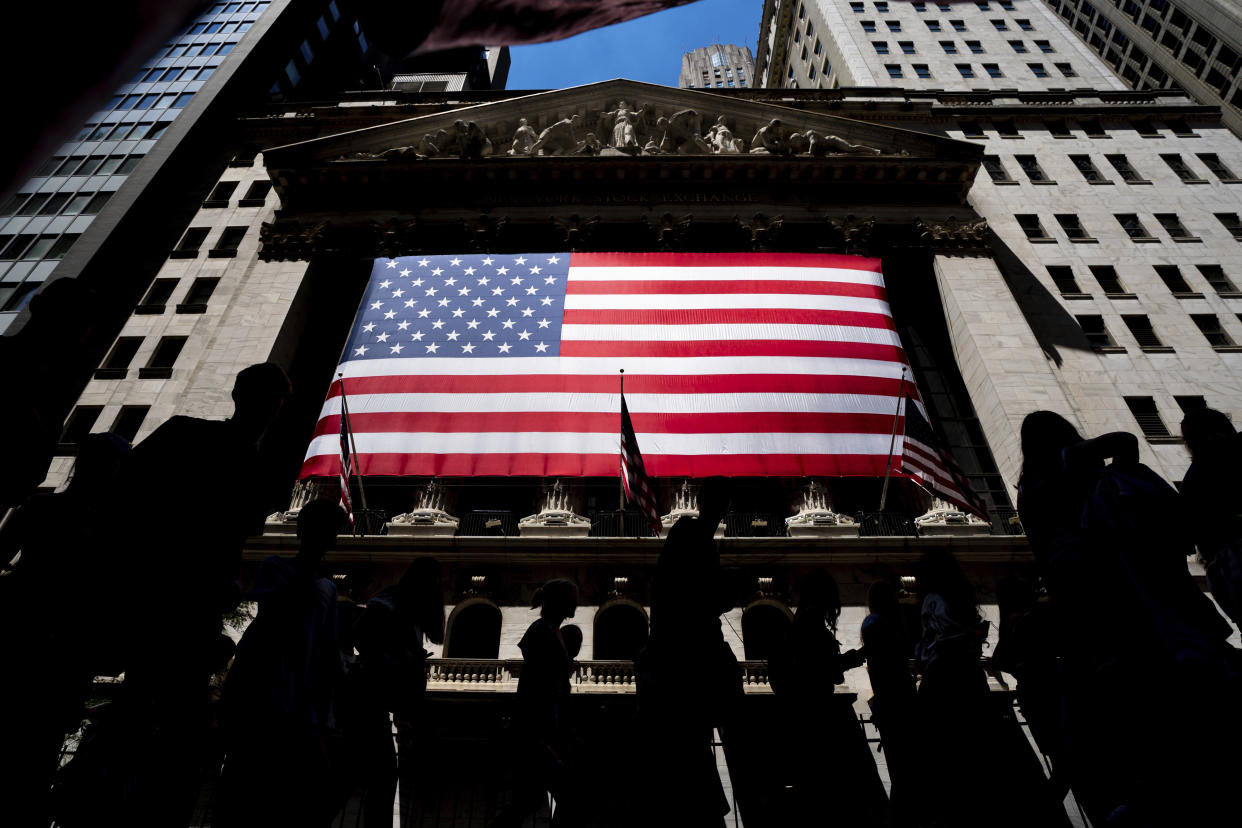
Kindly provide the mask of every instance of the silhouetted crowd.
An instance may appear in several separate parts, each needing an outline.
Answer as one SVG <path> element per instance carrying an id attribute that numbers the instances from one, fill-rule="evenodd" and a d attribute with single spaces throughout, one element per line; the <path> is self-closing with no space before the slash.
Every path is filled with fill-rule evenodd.
<path id="1" fill-rule="evenodd" d="M 989 629 L 970 578 L 948 550 L 934 546 L 918 561 L 913 595 L 882 579 L 869 586 L 859 649 L 843 651 L 837 637 L 842 604 L 838 583 L 823 569 L 802 576 L 795 615 L 766 663 L 774 702 L 758 717 L 721 624 L 734 596 L 713 535 L 730 502 L 727 480 L 704 482 L 698 518 L 683 518 L 667 532 L 652 585 L 649 638 L 635 662 L 636 710 L 627 739 L 641 750 L 603 796 L 587 722 L 576 720 L 570 685 L 583 632 L 571 623 L 579 597 L 573 581 L 552 579 L 533 595 L 539 614 L 518 643 L 523 658 L 508 736 L 506 791 L 491 826 L 520 826 L 552 802 L 552 825 L 643 824 L 722 828 L 731 809 L 720 766 L 728 766 L 733 799 L 747 825 L 938 826 L 1067 826 L 1067 793 L 1093 826 L 1229 825 L 1238 771 L 1242 656 L 1227 640 L 1242 613 L 1242 510 L 1239 436 L 1225 415 L 1203 409 L 1187 415 L 1182 427 L 1193 461 L 1180 494 L 1139 460 L 1138 441 L 1125 432 L 1085 440 L 1059 414 L 1035 411 L 1022 426 L 1023 469 L 1017 500 L 1040 580 L 1007 579 L 997 585 L 1000 627 L 989 665 L 1016 678 L 1015 699 L 1038 751 L 1033 751 L 1008 695 L 991 692 L 984 665 Z M 319 573 L 346 516 L 336 503 L 312 500 L 298 512 L 296 556 L 267 558 L 244 589 L 240 581 L 244 538 L 262 528 L 263 502 L 253 483 L 260 442 L 292 391 L 282 369 L 263 363 L 240 372 L 233 391 L 235 415 L 224 422 L 174 416 L 134 448 L 113 434 L 92 434 L 81 443 L 70 483 L 58 494 L 5 490 L 25 499 L 0 530 L 0 620 L 9 669 L 0 685 L 0 775 L 7 826 L 187 825 L 196 811 L 206 762 L 219 769 L 209 822 L 218 826 L 330 825 L 351 797 L 361 801 L 361 825 L 392 825 L 399 779 L 402 824 L 413 824 L 427 794 L 420 786 L 430 750 L 426 644 L 443 642 L 445 597 L 437 561 L 417 558 L 397 583 L 366 599 Z M 865 665 L 873 693 L 869 703 L 890 785 L 887 794 L 861 721 L 847 697 L 833 695 L 846 671 Z M 125 675 L 112 701 L 85 711 L 95 677 Z M 244 601 L 258 611 L 236 646 L 221 623 Z M 1215 605 L 1196 584 L 1186 563 L 1198 548 Z M 65 735 L 77 733 L 86 711 L 89 721 L 70 762 L 60 766 Z M 40 470 L 18 469 L 31 491 Z"/>

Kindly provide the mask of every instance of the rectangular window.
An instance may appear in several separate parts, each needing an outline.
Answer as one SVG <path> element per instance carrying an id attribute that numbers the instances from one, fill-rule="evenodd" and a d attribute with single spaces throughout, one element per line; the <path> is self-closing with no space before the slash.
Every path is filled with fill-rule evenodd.
<path id="1" fill-rule="evenodd" d="M 1103 183 L 1108 182 L 1101 173 L 1088 155 L 1069 155 L 1070 159 L 1086 181 L 1093 183 Z"/>
<path id="2" fill-rule="evenodd" d="M 1054 53 L 1055 50 L 1048 40 L 1035 40 L 1034 43 L 1043 53 Z"/>
<path id="3" fill-rule="evenodd" d="M 885 68 L 890 78 L 902 78 L 903 74 L 901 66 L 896 64 L 886 64 Z"/>
<path id="4" fill-rule="evenodd" d="M 1051 239 L 1043 228 L 1037 215 L 1033 214 L 1016 214 L 1015 218 L 1029 240 L 1035 240 L 1046 241 Z"/>
<path id="5" fill-rule="evenodd" d="M 247 226 L 230 226 L 223 230 L 215 246 L 209 251 L 209 256 L 214 258 L 231 257 L 236 255 L 239 246 L 248 230 Z"/>
<path id="6" fill-rule="evenodd" d="M 1008 29 L 1007 25 L 1005 21 L 997 19 L 998 20 L 992 20 L 991 22 L 994 27 L 996 31 L 1007 31 Z"/>
<path id="7" fill-rule="evenodd" d="M 927 64 L 913 64 L 912 67 L 917 77 L 921 79 L 932 79 L 932 74 Z"/>
<path id="8" fill-rule="evenodd" d="M 1215 216 L 1225 229 L 1238 241 L 1242 241 L 1242 222 L 1237 213 L 1216 213 Z"/>
<path id="9" fill-rule="evenodd" d="M 864 3 L 860 2 L 851 2 L 850 5 L 852 12 L 857 13 L 864 13 Z"/>
<path id="10" fill-rule="evenodd" d="M 1175 214 L 1154 214 L 1156 219 L 1169 235 L 1175 240 L 1184 241 L 1197 240 L 1180 221 L 1179 217 Z"/>
<path id="11" fill-rule="evenodd" d="M 64 193 L 59 193 L 51 196 L 43 206 L 38 210 L 38 215 L 55 215 L 59 213 L 68 202 L 70 198 L 70 194 Z"/>
<path id="12" fill-rule="evenodd" d="M 1115 214 L 1115 217 L 1125 232 L 1132 240 L 1151 241 L 1156 240 L 1143 225 L 1136 214 Z"/>
<path id="13" fill-rule="evenodd" d="M 1163 350 L 1164 346 L 1155 332 L 1148 317 L 1144 315 L 1122 315 L 1122 319 L 1142 350 L 1155 349 Z"/>
<path id="14" fill-rule="evenodd" d="M 903 54 L 911 55 L 916 54 L 914 43 L 909 41 L 899 41 L 898 44 Z"/>
<path id="15" fill-rule="evenodd" d="M 1154 270 L 1175 297 L 1199 296 L 1185 280 L 1178 266 L 1174 265 L 1155 265 Z"/>
<path id="16" fill-rule="evenodd" d="M 893 33 L 899 33 L 902 31 L 901 27 L 901 23 L 898 21 L 886 21 L 886 25 L 889 31 Z"/>
<path id="17" fill-rule="evenodd" d="M 961 121 L 960 126 L 964 138 L 986 138 L 981 126 L 978 122 L 972 121 Z"/>
<path id="18" fill-rule="evenodd" d="M 930 32 L 935 32 L 937 33 L 942 31 L 941 25 L 938 20 L 927 20 L 925 22 L 927 27 Z"/>
<path id="19" fill-rule="evenodd" d="M 114 192 L 101 192 L 91 196 L 87 202 L 81 208 L 80 212 L 84 215 L 91 215 L 98 214 L 112 196 Z"/>
<path id="20" fill-rule="evenodd" d="M 1027 65 L 1034 76 L 1040 78 L 1046 78 L 1049 76 L 1046 69 L 1042 63 L 1032 63 Z"/>
<path id="21" fill-rule="evenodd" d="M 963 32 L 968 31 L 966 24 L 961 20 L 950 20 L 949 22 L 953 29 L 958 32 Z"/>
<path id="22" fill-rule="evenodd" d="M 975 76 L 974 70 L 970 64 L 956 64 L 956 67 L 962 78 L 974 78 Z"/>
<path id="23" fill-rule="evenodd" d="M 1194 395 L 1192 396 L 1175 396 L 1174 400 L 1185 415 L 1194 411 L 1201 410 L 1208 407 L 1204 396 Z"/>
<path id="24" fill-rule="evenodd" d="M 119 337 L 103 363 L 94 373 L 94 379 L 123 379 L 133 358 L 143 341 L 143 336 Z"/>
<path id="25" fill-rule="evenodd" d="M 1053 183 L 1042 169 L 1034 155 L 1016 155 L 1015 159 L 1024 173 L 1032 183 Z"/>
<path id="26" fill-rule="evenodd" d="M 1081 242 L 1094 240 L 1082 225 L 1079 217 L 1075 214 L 1057 214 L 1054 216 L 1070 240 Z"/>
<path id="27" fill-rule="evenodd" d="M 1217 264 L 1201 264 L 1195 266 L 1208 283 L 1218 294 L 1232 298 L 1238 296 L 1238 290 L 1230 278 L 1225 274 L 1221 265 Z"/>
<path id="28" fill-rule="evenodd" d="M 149 410 L 150 406 L 123 406 L 112 426 L 111 431 L 132 444 Z"/>
<path id="29" fill-rule="evenodd" d="M 167 379 L 171 377 L 172 368 L 187 339 L 183 336 L 163 336 L 159 341 L 146 366 L 139 370 L 139 379 Z"/>
<path id="30" fill-rule="evenodd" d="M 983 54 L 985 51 L 980 41 L 966 40 L 965 44 L 972 54 Z"/>
<path id="31" fill-rule="evenodd" d="M 1230 168 L 1222 162 L 1217 154 L 1209 154 L 1201 153 L 1197 156 L 1211 172 L 1221 181 L 1234 183 L 1239 181 Z"/>
<path id="32" fill-rule="evenodd" d="M 1061 295 L 1078 296 L 1085 295 L 1077 283 L 1071 266 L 1046 266 L 1047 271 Z"/>
<path id="33" fill-rule="evenodd" d="M 1020 138 L 1022 137 L 1016 126 L 1015 122 L 1006 120 L 999 120 L 994 122 L 994 126 L 999 136 L 1006 138 Z"/>
<path id="34" fill-rule="evenodd" d="M 1091 273 L 1106 295 L 1128 295 L 1121 282 L 1114 267 L 1109 265 L 1094 265 L 1088 267 Z"/>
<path id="35" fill-rule="evenodd" d="M 1145 437 L 1150 438 L 1166 438 L 1172 436 L 1160 416 L 1153 397 L 1124 397 L 1125 401 Z"/>
<path id="36" fill-rule="evenodd" d="M 209 300 L 219 283 L 219 278 L 213 277 L 199 277 L 194 280 L 182 303 L 176 306 L 176 313 L 205 313 Z"/>
<path id="37" fill-rule="evenodd" d="M 1184 119 L 1165 119 L 1165 125 L 1176 135 L 1182 137 L 1197 137 L 1197 133 L 1192 129 Z"/>
<path id="38" fill-rule="evenodd" d="M 1000 78 L 1005 77 L 998 64 L 990 63 L 984 63 L 982 66 L 987 75 L 992 78 Z"/>
<path id="39" fill-rule="evenodd" d="M 179 280 L 175 278 L 157 278 L 152 283 L 139 305 L 135 308 L 134 313 L 138 315 L 157 314 L 162 313 Z"/>
<path id="40" fill-rule="evenodd" d="M 252 182 L 245 195 L 239 202 L 239 206 L 243 207 L 262 206 L 265 202 L 267 196 L 273 186 L 271 180 L 259 180 Z"/>
<path id="41" fill-rule="evenodd" d="M 172 258 L 192 258 L 196 256 L 209 231 L 208 227 L 189 227 L 182 238 L 172 252 Z"/>
<path id="42" fill-rule="evenodd" d="M 38 237 L 34 234 L 18 234 L 18 235 L 10 237 L 10 241 L 0 249 L 0 259 L 17 259 Z"/>
<path id="43" fill-rule="evenodd" d="M 997 156 L 985 155 L 983 158 L 982 165 L 994 182 L 1012 182 L 1013 180 Z"/>
<path id="44" fill-rule="evenodd" d="M 941 41 L 940 44 L 945 54 L 957 54 L 958 52 L 955 42 L 950 41 Z"/>
<path id="45" fill-rule="evenodd" d="M 1066 78 L 1073 78 L 1078 76 L 1077 72 L 1075 71 L 1070 63 L 1062 62 L 1054 63 L 1055 68 Z"/>
<path id="46" fill-rule="evenodd" d="M 0 209 L 0 216 L 7 216 L 18 215 L 25 201 L 30 197 L 30 193 L 15 193 L 8 198 Z"/>
<path id="47" fill-rule="evenodd" d="M 17 311 L 22 309 L 34 292 L 42 283 L 30 281 L 16 283 L 6 283 L 0 284 L 0 311 Z"/>
<path id="48" fill-rule="evenodd" d="M 1161 136 L 1159 131 L 1150 120 L 1144 119 L 1139 119 L 1131 122 L 1131 125 L 1138 134 L 1146 138 L 1160 138 Z"/>
<path id="49" fill-rule="evenodd" d="M 1143 179 L 1132 166 L 1125 155 L 1106 155 L 1105 157 L 1126 183 L 1150 183 Z"/>
<path id="50" fill-rule="evenodd" d="M 1029 19 L 1016 19 L 1015 22 L 1022 31 L 1033 31 L 1035 27 L 1032 24 Z"/>
<path id="51" fill-rule="evenodd" d="M 1115 342 L 1111 336 L 1104 323 L 1102 316 L 1098 315 L 1076 315 L 1075 318 L 1082 330 L 1088 342 L 1095 348 L 1113 348 L 1117 347 Z"/>
<path id="52" fill-rule="evenodd" d="M 193 93 L 187 92 L 177 95 L 171 106 L 177 109 L 184 108 L 190 101 L 193 97 Z"/>
<path id="53" fill-rule="evenodd" d="M 888 3 L 886 2 L 875 2 L 873 4 L 877 12 L 881 14 L 886 14 L 889 12 Z"/>
<path id="54" fill-rule="evenodd" d="M 60 236 L 45 254 L 45 259 L 50 260 L 61 260 L 67 252 L 78 239 L 80 234 L 67 233 Z"/>
<path id="55" fill-rule="evenodd" d="M 1028 50 L 1024 42 L 1020 40 L 1012 40 L 1008 41 L 1014 52 L 1021 54 L 1027 53 Z"/>
<path id="56" fill-rule="evenodd" d="M 32 260 L 43 259 L 53 247 L 57 239 L 56 235 L 46 234 L 48 235 L 39 235 L 33 244 L 26 249 L 21 258 L 24 260 Z"/>
<path id="57" fill-rule="evenodd" d="M 39 214 L 51 197 L 49 194 L 35 194 L 20 207 L 15 215 L 24 216 L 30 216 Z"/>
<path id="58" fill-rule="evenodd" d="M 1207 183 L 1205 179 L 1200 178 L 1186 163 L 1180 154 L 1161 154 L 1160 157 L 1173 172 L 1185 183 Z"/>
<path id="59" fill-rule="evenodd" d="M 238 182 L 232 181 L 220 181 L 213 189 L 206 200 L 202 203 L 204 208 L 220 208 L 228 206 L 230 198 L 238 186 Z"/>
<path id="60" fill-rule="evenodd" d="M 73 410 L 66 421 L 58 442 L 57 453 L 62 455 L 69 454 L 76 454 L 81 441 L 88 436 L 103 410 L 103 406 L 93 405 L 78 405 Z"/>
<path id="61" fill-rule="evenodd" d="M 888 42 L 878 41 L 872 44 L 877 54 L 886 55 L 890 53 Z"/>
<path id="62" fill-rule="evenodd" d="M 1219 318 L 1214 314 L 1190 314 L 1191 318 L 1212 346 L 1218 348 L 1235 346 L 1234 342 L 1227 332 L 1222 328 Z"/>

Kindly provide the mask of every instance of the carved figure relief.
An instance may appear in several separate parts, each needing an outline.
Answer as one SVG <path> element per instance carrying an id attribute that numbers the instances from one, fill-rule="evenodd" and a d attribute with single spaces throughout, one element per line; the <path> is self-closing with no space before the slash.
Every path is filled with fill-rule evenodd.
<path id="1" fill-rule="evenodd" d="M 533 147 L 539 139 L 538 134 L 529 126 L 527 118 L 521 118 L 518 126 L 514 133 L 508 155 L 530 155 Z"/>
<path id="2" fill-rule="evenodd" d="M 579 143 L 575 135 L 575 131 L 581 123 L 581 115 L 575 113 L 569 118 L 560 120 L 543 130 L 530 150 L 529 155 L 562 155 L 571 154 L 578 149 Z"/>

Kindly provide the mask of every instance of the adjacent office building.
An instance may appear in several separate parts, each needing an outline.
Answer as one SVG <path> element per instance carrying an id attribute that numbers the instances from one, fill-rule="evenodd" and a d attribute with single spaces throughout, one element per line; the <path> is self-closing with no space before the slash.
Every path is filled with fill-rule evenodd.
<path id="1" fill-rule="evenodd" d="M 678 88 L 744 88 L 754 85 L 754 58 L 748 46 L 714 44 L 710 46 L 697 48 L 683 55 L 682 66 L 678 81 Z"/>
<path id="2" fill-rule="evenodd" d="M 1223 123 L 1242 136 L 1242 90 L 1240 86 L 1242 63 L 1242 9 L 1236 3 L 1219 0 L 1126 0 L 1097 6 L 1083 0 L 1045 0 L 1073 32 L 1110 65 L 1130 87 L 1137 89 L 1181 88 L 1200 102 L 1221 106 Z"/>

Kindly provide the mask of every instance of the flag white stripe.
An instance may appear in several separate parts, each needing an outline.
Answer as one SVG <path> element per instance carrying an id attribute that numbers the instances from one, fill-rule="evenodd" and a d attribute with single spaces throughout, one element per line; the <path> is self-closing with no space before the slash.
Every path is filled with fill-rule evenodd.
<path id="1" fill-rule="evenodd" d="M 764 266 L 754 267 L 627 267 L 572 266 L 569 272 L 570 282 L 607 281 L 627 282 L 658 281 L 791 281 L 861 284 L 884 286 L 881 273 L 852 269 Z M 538 284 L 543 280 L 537 274 L 529 278 Z"/>
<path id="2" fill-rule="evenodd" d="M 892 416 L 896 403 L 895 396 L 856 394 L 822 394 L 793 392 L 789 393 L 633 394 L 626 397 L 630 413 L 764 413 L 771 412 L 873 414 Z M 554 412 L 579 413 L 598 412 L 615 413 L 619 407 L 619 394 L 550 392 L 546 393 L 508 393 L 474 394 L 431 393 L 349 394 L 350 415 L 394 412 L 495 412 Z M 335 396 L 325 401 L 320 417 L 341 414 L 341 397 Z"/>
<path id="3" fill-rule="evenodd" d="M 629 325 L 605 324 L 567 324 L 562 326 L 562 339 L 568 341 L 639 341 L 778 340 L 852 342 L 901 346 L 897 332 L 884 328 L 805 324 L 721 324 Z"/>
<path id="4" fill-rule="evenodd" d="M 894 361 L 824 357 L 725 356 L 716 357 L 618 357 L 421 358 L 415 361 L 394 358 L 345 361 L 337 369 L 347 379 L 367 377 L 426 375 L 486 375 L 519 376 L 558 374 L 565 375 L 617 375 L 619 369 L 625 369 L 628 375 L 696 376 L 721 374 L 770 376 L 774 374 L 860 376 L 897 379 L 901 377 L 903 363 Z"/>
<path id="5" fill-rule="evenodd" d="M 531 453 L 616 454 L 619 449 L 619 433 L 506 432 L 408 433 L 358 433 L 353 435 L 360 455 L 380 453 L 418 454 L 508 454 Z M 665 434 L 639 433 L 638 437 L 645 456 L 666 455 L 809 454 L 865 454 L 887 456 L 890 435 L 846 433 L 816 434 L 788 433 L 762 434 Z M 338 452 L 336 435 L 320 435 L 311 442 L 307 457 Z"/>
<path id="6" fill-rule="evenodd" d="M 565 310 L 637 310 L 666 309 L 685 310 L 708 309 L 762 309 L 766 308 L 860 312 L 891 316 L 890 306 L 886 301 L 872 298 L 813 294 L 764 294 L 758 293 L 728 294 L 571 294 L 565 296 Z M 528 304 L 538 301 L 536 297 L 529 297 L 522 300 Z"/>

